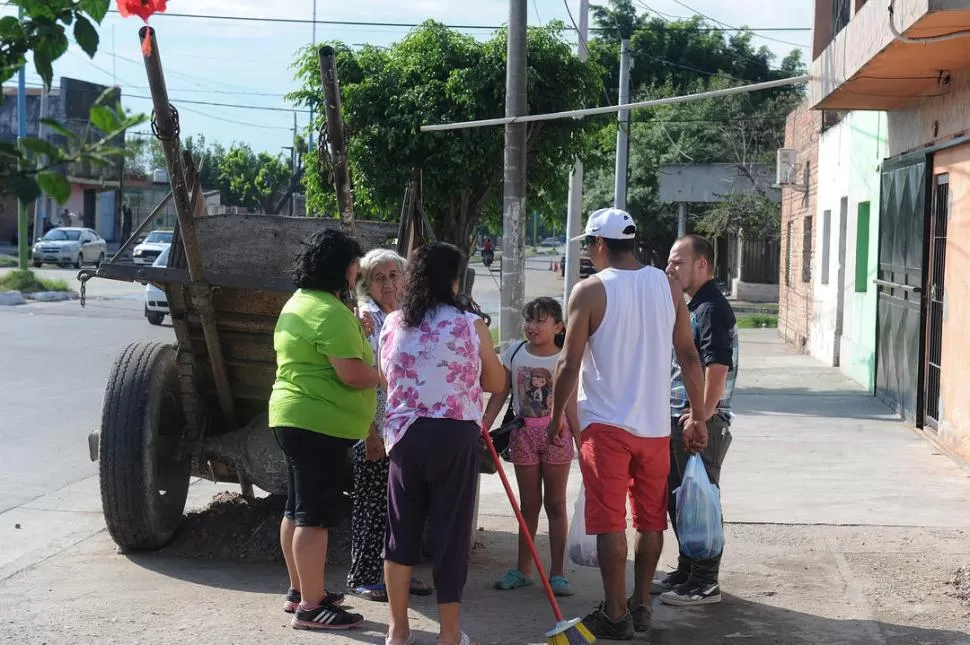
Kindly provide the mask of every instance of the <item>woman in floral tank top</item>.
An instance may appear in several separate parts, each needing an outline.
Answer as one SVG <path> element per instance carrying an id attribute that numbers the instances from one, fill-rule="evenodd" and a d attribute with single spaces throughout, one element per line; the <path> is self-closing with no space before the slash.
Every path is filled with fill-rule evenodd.
<path id="1" fill-rule="evenodd" d="M 471 641 L 460 629 L 460 604 L 468 570 L 478 469 L 478 451 L 483 411 L 483 391 L 496 392 L 504 389 L 504 370 L 493 348 L 489 331 L 480 316 L 463 310 L 457 300 L 459 277 L 466 261 L 462 252 L 452 245 L 437 243 L 421 248 L 414 257 L 401 310 L 389 314 L 381 331 L 379 365 L 387 396 L 383 438 L 390 461 L 388 485 L 388 523 L 385 548 L 385 578 L 390 606 L 389 645 L 413 643 L 407 618 L 411 569 L 420 562 L 424 525 L 427 520 L 435 547 L 433 573 L 439 607 L 441 645 L 468 645 Z"/>

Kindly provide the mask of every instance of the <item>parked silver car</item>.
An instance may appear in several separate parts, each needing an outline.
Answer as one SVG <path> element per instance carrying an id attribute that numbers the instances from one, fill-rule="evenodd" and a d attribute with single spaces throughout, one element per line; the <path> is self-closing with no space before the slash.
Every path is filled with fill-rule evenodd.
<path id="1" fill-rule="evenodd" d="M 94 264 L 99 267 L 105 259 L 107 254 L 107 242 L 99 236 L 97 232 L 89 228 L 73 227 L 61 227 L 49 230 L 34 246 L 32 252 L 32 263 L 35 268 L 40 268 L 44 263 L 57 264 L 63 267 L 71 265 L 79 269 L 84 264 Z"/>

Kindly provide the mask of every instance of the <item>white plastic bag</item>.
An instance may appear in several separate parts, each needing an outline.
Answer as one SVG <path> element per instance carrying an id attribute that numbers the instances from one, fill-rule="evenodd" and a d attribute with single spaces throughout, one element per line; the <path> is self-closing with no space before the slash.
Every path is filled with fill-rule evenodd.
<path id="1" fill-rule="evenodd" d="M 595 535 L 587 535 L 585 520 L 585 487 L 582 486 L 574 509 L 574 513 L 568 534 L 567 547 L 567 552 L 571 561 L 577 565 L 587 567 L 598 568 L 597 539 Z"/>

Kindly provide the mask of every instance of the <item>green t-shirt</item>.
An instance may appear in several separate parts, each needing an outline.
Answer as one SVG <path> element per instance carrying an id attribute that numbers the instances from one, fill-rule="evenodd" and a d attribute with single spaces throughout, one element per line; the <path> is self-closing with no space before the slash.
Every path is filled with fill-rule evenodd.
<path id="1" fill-rule="evenodd" d="M 274 343 L 277 360 L 276 380 L 269 401 L 269 427 L 294 427 L 346 439 L 357 440 L 366 438 L 376 410 L 376 393 L 374 388 L 357 389 L 346 386 L 338 377 L 329 358 L 347 359 L 358 358 L 370 365 L 374 364 L 373 351 L 352 311 L 336 297 L 330 293 L 300 289 L 284 305 L 275 328 Z"/>

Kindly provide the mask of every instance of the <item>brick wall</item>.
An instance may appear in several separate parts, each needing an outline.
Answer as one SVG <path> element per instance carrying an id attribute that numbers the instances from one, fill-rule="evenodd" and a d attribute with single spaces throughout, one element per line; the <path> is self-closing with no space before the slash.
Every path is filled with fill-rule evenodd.
<path id="1" fill-rule="evenodd" d="M 808 342 L 813 314 L 812 256 L 818 223 L 815 219 L 819 149 L 819 137 L 822 127 L 822 112 L 809 111 L 807 101 L 789 115 L 786 122 L 785 147 L 797 150 L 797 171 L 793 180 L 796 185 L 807 185 L 807 190 L 790 186 L 783 189 L 781 216 L 781 261 L 779 287 L 779 335 L 798 351 L 807 351 Z"/>

